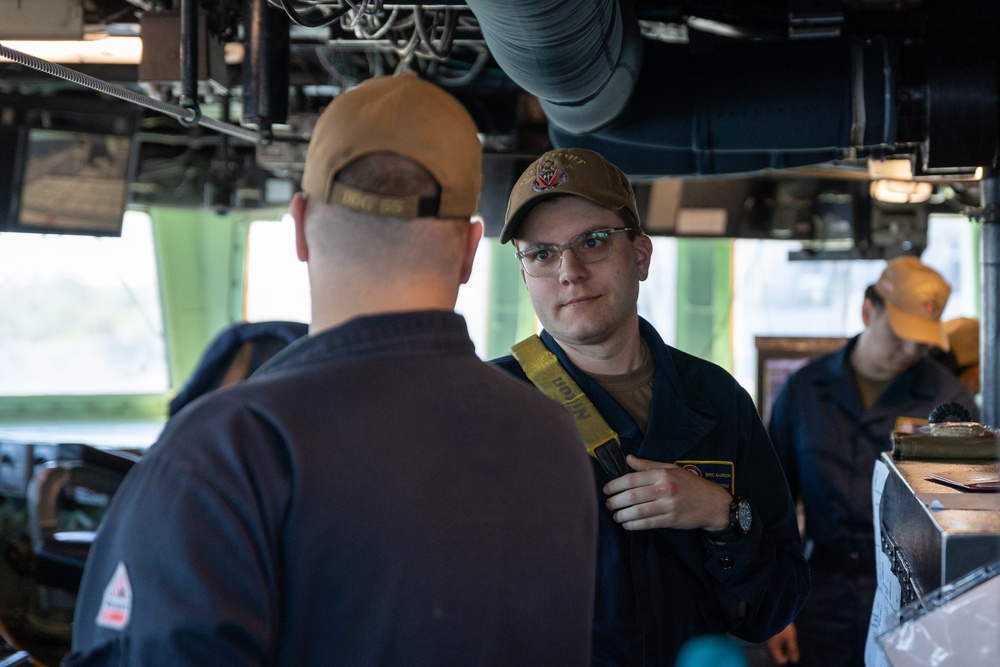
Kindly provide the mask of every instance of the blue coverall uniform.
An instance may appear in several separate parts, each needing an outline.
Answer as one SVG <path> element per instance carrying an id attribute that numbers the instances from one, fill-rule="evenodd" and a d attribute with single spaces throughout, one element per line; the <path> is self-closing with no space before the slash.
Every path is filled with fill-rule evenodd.
<path id="1" fill-rule="evenodd" d="M 243 383 L 203 396 L 178 412 L 116 493 L 88 560 L 74 622 L 73 653 L 64 665 L 206 666 L 439 665 L 445 666 L 580 665 L 588 661 L 596 534 L 596 504 L 589 463 L 570 415 L 477 357 L 462 316 L 442 310 L 363 316 L 291 344 Z"/>
<path id="2" fill-rule="evenodd" d="M 624 408 L 587 375 L 574 366 L 548 332 L 540 336 L 621 439 L 623 451 L 647 459 L 690 466 L 751 501 L 754 517 L 750 534 L 736 541 L 716 545 L 700 530 L 658 529 L 627 532 L 604 506 L 602 488 L 611 478 L 592 458 L 599 498 L 599 542 L 596 602 L 593 635 L 593 665 L 635 665 L 672 667 L 681 645 L 692 636 L 728 632 L 750 641 L 762 641 L 781 630 L 796 614 L 808 594 L 809 580 L 788 486 L 750 396 L 726 371 L 711 363 L 667 346 L 650 324 L 640 319 L 640 331 L 653 356 L 656 370 L 648 424 L 644 435 Z M 493 361 L 508 371 L 528 381 L 517 362 L 510 356 Z"/>
<path id="3" fill-rule="evenodd" d="M 977 421 L 979 411 L 969 391 L 953 374 L 932 359 L 923 359 L 895 378 L 867 411 L 863 406 L 850 361 L 850 354 L 857 342 L 856 336 L 840 350 L 811 361 L 788 379 L 774 402 L 769 430 L 794 498 L 803 500 L 806 537 L 813 542 L 810 559 L 813 587 L 811 596 L 796 622 L 802 664 L 826 667 L 862 665 L 867 632 L 876 588 L 875 554 L 871 476 L 880 453 L 891 449 L 891 433 L 899 417 L 926 420 L 931 410 L 943 402 L 956 402 L 966 407 Z"/>

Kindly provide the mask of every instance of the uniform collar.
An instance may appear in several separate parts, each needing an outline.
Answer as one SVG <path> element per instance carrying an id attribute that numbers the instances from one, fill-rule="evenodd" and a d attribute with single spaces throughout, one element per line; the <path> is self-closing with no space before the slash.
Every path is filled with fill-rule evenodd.
<path id="1" fill-rule="evenodd" d="M 646 433 L 641 435 L 638 427 L 627 411 L 600 386 L 571 362 L 565 353 L 548 332 L 543 330 L 540 336 L 547 348 L 552 351 L 584 392 L 589 396 L 610 426 L 623 438 L 638 442 L 637 455 L 643 456 L 643 442 L 654 442 L 658 452 L 667 451 L 675 460 L 688 451 L 716 425 L 715 410 L 683 386 L 673 355 L 675 351 L 664 343 L 652 325 L 639 317 L 640 334 L 652 353 L 656 368 L 651 408 Z"/>
<path id="2" fill-rule="evenodd" d="M 850 354 L 858 342 L 859 334 L 852 338 L 839 350 L 827 356 L 824 361 L 823 373 L 816 377 L 815 382 L 819 390 L 832 401 L 859 416 L 865 412 L 862 406 L 859 392 L 854 379 L 854 370 L 850 361 Z M 893 405 L 893 410 L 902 414 L 911 409 L 920 401 L 933 400 L 937 395 L 934 379 L 926 370 L 929 363 L 928 359 L 922 359 L 895 377 L 869 411 L 870 416 L 876 417 L 881 404 L 887 400 Z"/>
<path id="3" fill-rule="evenodd" d="M 356 357 L 394 353 L 431 352 L 451 352 L 475 354 L 475 347 L 469 336 L 465 318 L 453 311 L 427 310 L 399 313 L 381 314 L 354 318 L 341 325 L 303 338 L 288 346 L 261 368 L 255 375 L 322 361 L 338 357 Z"/>

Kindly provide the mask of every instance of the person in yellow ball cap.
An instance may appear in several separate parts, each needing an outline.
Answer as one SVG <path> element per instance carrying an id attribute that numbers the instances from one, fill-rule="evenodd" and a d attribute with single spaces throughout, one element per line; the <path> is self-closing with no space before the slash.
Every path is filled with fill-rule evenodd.
<path id="1" fill-rule="evenodd" d="M 905 423 L 923 424 L 933 409 L 944 403 L 956 403 L 966 408 L 975 422 L 980 412 L 969 390 L 940 364 L 927 357 L 931 348 L 950 349 L 948 330 L 940 319 L 952 289 L 939 273 L 912 255 L 889 259 L 879 279 L 866 289 L 861 313 L 864 329 L 840 350 L 811 361 L 790 377 L 775 400 L 769 430 L 794 497 L 802 502 L 812 584 L 812 594 L 795 622 L 767 643 L 776 663 L 839 667 L 865 664 L 864 652 L 876 587 L 875 551 L 871 479 L 878 456 L 891 447 L 891 433 Z"/>

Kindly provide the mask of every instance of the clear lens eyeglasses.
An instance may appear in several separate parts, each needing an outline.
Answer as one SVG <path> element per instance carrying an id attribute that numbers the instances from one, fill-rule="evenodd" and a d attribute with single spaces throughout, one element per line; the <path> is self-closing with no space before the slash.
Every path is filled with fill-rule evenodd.
<path id="1" fill-rule="evenodd" d="M 541 244 L 530 247 L 516 253 L 525 271 L 533 277 L 543 277 L 556 274 L 561 268 L 563 252 L 568 248 L 578 262 L 585 264 L 598 262 L 610 257 L 612 250 L 612 238 L 615 233 L 631 231 L 630 227 L 620 227 L 594 230 L 578 235 L 565 244 Z"/>

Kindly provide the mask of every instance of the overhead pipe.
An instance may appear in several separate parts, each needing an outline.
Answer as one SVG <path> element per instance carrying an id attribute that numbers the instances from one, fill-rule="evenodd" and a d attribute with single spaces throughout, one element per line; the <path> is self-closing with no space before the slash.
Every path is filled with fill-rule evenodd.
<path id="1" fill-rule="evenodd" d="M 180 105 L 185 108 L 191 109 L 196 119 L 200 119 L 201 113 L 198 98 L 198 8 L 196 0 L 180 0 L 180 42 L 181 86 Z"/>
<path id="2" fill-rule="evenodd" d="M 244 14 L 245 52 L 242 75 L 243 101 L 242 123 L 258 127 L 264 136 L 271 137 L 272 125 L 287 123 L 289 103 L 290 19 L 284 11 L 270 6 L 267 0 L 244 0 Z"/>
<path id="3" fill-rule="evenodd" d="M 897 138 L 896 110 L 895 45 L 884 39 L 855 44 L 837 40 L 753 42 L 715 39 L 709 47 L 695 49 L 687 44 L 647 43 L 637 87 L 624 111 L 597 132 L 581 133 L 550 122 L 549 132 L 553 145 L 587 147 L 603 154 L 631 176 L 742 173 L 801 166 L 890 153 Z"/>
<path id="4" fill-rule="evenodd" d="M 630 4 L 611 0 L 467 0 L 467 4 L 476 16 L 485 40 L 493 56 L 504 71 L 525 90 L 537 96 L 548 118 L 565 130 L 578 133 L 592 132 L 608 124 L 624 110 L 635 87 L 642 59 L 642 37 Z"/>
<path id="5" fill-rule="evenodd" d="M 555 146 L 578 146 L 599 151 L 633 177 L 741 173 L 872 157 L 904 156 L 912 158 L 918 173 L 947 173 L 995 163 L 997 136 L 996 35 L 985 25 L 978 28 L 957 23 L 926 26 L 919 38 L 900 36 L 859 39 L 765 40 L 728 39 L 694 32 L 688 45 L 642 40 L 630 1 L 605 0 L 468 0 L 496 61 L 517 84 L 538 97 L 549 121 L 549 137 Z"/>

